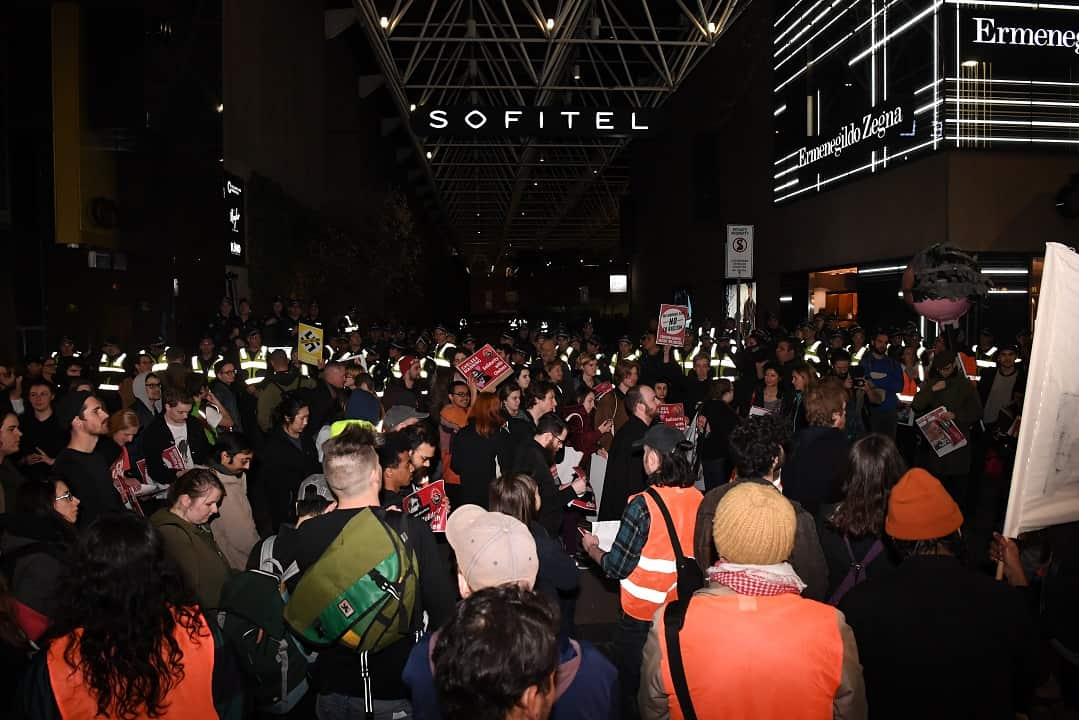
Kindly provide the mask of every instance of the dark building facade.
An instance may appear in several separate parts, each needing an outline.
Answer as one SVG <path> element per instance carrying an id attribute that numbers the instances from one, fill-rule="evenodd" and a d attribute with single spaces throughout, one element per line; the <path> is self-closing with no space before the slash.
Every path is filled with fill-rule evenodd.
<path id="1" fill-rule="evenodd" d="M 677 133 L 633 145 L 633 210 L 623 231 L 625 244 L 635 248 L 634 303 L 641 313 L 670 297 L 679 286 L 688 286 L 701 313 L 714 318 L 730 308 L 724 272 L 725 225 L 754 224 L 756 243 L 756 295 L 759 311 L 778 311 L 789 324 L 817 309 L 848 312 L 867 324 L 886 324 L 914 318 L 897 295 L 902 269 L 912 254 L 933 243 L 948 243 L 978 254 L 998 287 L 985 306 L 970 314 L 974 325 L 986 309 L 1015 329 L 1029 324 L 1036 300 L 1038 259 L 1047 240 L 1074 244 L 1079 224 L 1057 210 L 1057 195 L 1079 168 L 1077 117 L 1079 67 L 1068 27 L 1079 15 L 1067 2 L 1050 11 L 1017 6 L 976 10 L 966 2 L 903 5 L 874 0 L 847 2 L 786 0 L 751 4 L 667 108 Z M 994 27 L 1032 28 L 1031 44 L 986 43 L 990 17 Z M 1071 38 L 1072 50 L 1047 44 Z M 1025 41 L 1026 31 L 1007 34 Z"/>

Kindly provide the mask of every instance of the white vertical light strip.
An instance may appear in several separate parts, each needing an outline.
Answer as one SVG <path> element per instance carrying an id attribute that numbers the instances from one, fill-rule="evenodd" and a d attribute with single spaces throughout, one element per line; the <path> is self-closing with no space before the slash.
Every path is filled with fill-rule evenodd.
<path id="1" fill-rule="evenodd" d="M 871 0 L 871 43 L 870 47 L 871 53 L 871 63 L 870 67 L 871 77 L 871 107 L 875 107 L 877 103 L 876 94 L 876 41 L 876 4 L 875 0 Z"/>
<path id="2" fill-rule="evenodd" d="M 887 102 L 888 98 L 888 45 L 886 41 L 882 47 L 882 75 L 883 91 L 882 100 Z M 888 35 L 888 6 L 886 3 L 882 12 L 883 30 L 883 34 L 886 39 Z"/>
<path id="3" fill-rule="evenodd" d="M 934 95 L 933 114 L 933 124 L 931 131 L 933 139 L 933 149 L 937 151 L 939 143 L 937 139 L 937 128 L 941 127 L 939 119 L 939 108 L 938 89 L 940 84 L 938 73 L 940 72 L 939 63 L 939 11 L 935 8 L 933 20 L 933 91 Z M 924 318 L 922 333 L 924 337 Z"/>
<path id="4" fill-rule="evenodd" d="M 955 59 L 956 97 L 962 98 L 961 90 L 960 57 L 960 29 L 959 6 L 956 4 L 955 15 Z M 960 147 L 959 131 L 957 132 L 956 141 L 956 148 Z M 957 118 L 959 115 L 960 109 L 958 104 L 956 110 Z"/>

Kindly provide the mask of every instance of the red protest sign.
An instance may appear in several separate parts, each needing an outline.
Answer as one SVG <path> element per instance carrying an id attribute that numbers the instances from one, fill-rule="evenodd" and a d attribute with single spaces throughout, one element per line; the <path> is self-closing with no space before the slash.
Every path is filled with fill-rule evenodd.
<path id="1" fill-rule="evenodd" d="M 682 403 L 673 403 L 669 404 L 658 404 L 657 413 L 661 423 L 683 431 L 688 428 L 688 420 L 685 416 L 684 407 Z"/>
<path id="2" fill-rule="evenodd" d="M 416 492 L 404 498 L 402 502 L 403 510 L 413 516 L 428 523 L 430 528 L 434 532 L 444 532 L 449 510 L 443 480 L 439 480 L 423 487 Z"/>
<path id="3" fill-rule="evenodd" d="M 678 347 L 683 346 L 689 321 L 689 310 L 688 306 L 661 304 L 660 309 L 657 330 L 656 344 Z"/>
<path id="4" fill-rule="evenodd" d="M 513 368 L 503 359 L 498 355 L 490 344 L 485 344 L 476 352 L 461 362 L 457 367 L 463 376 L 472 380 L 478 390 L 492 392 L 500 382 L 513 374 Z"/>

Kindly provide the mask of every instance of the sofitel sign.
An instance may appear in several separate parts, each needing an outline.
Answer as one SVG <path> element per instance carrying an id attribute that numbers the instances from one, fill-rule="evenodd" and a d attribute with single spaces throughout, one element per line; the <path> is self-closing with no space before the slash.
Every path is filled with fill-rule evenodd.
<path id="1" fill-rule="evenodd" d="M 641 136 L 652 133 L 657 127 L 654 112 L 646 109 L 581 108 L 559 107 L 496 107 L 450 106 L 446 107 L 423 107 L 412 114 L 412 128 L 418 136 L 487 137 L 522 137 L 529 136 L 574 137 Z"/>

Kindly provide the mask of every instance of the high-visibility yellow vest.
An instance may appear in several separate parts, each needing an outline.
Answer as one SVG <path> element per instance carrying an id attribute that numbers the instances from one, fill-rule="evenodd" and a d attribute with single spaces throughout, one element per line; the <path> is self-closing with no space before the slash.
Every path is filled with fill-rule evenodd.
<path id="1" fill-rule="evenodd" d="M 259 350 L 255 353 L 251 353 L 245 348 L 241 348 L 239 352 L 240 364 L 240 369 L 245 375 L 245 384 L 250 385 L 261 383 L 264 379 L 264 374 L 268 369 L 266 346 L 260 346 Z"/>
<path id="2" fill-rule="evenodd" d="M 126 373 L 123 363 L 126 358 L 126 353 L 122 353 L 112 360 L 104 353 L 102 353 L 97 370 L 100 378 L 98 389 L 105 391 L 119 391 L 119 384 L 123 379 Z"/>
<path id="3" fill-rule="evenodd" d="M 192 371 L 198 374 L 205 374 L 208 380 L 213 380 L 216 378 L 215 369 L 214 369 L 217 363 L 223 360 L 223 356 L 219 354 L 211 361 L 208 367 L 204 371 L 201 365 L 200 359 L 198 355 L 193 355 L 191 359 L 191 367 Z"/>

